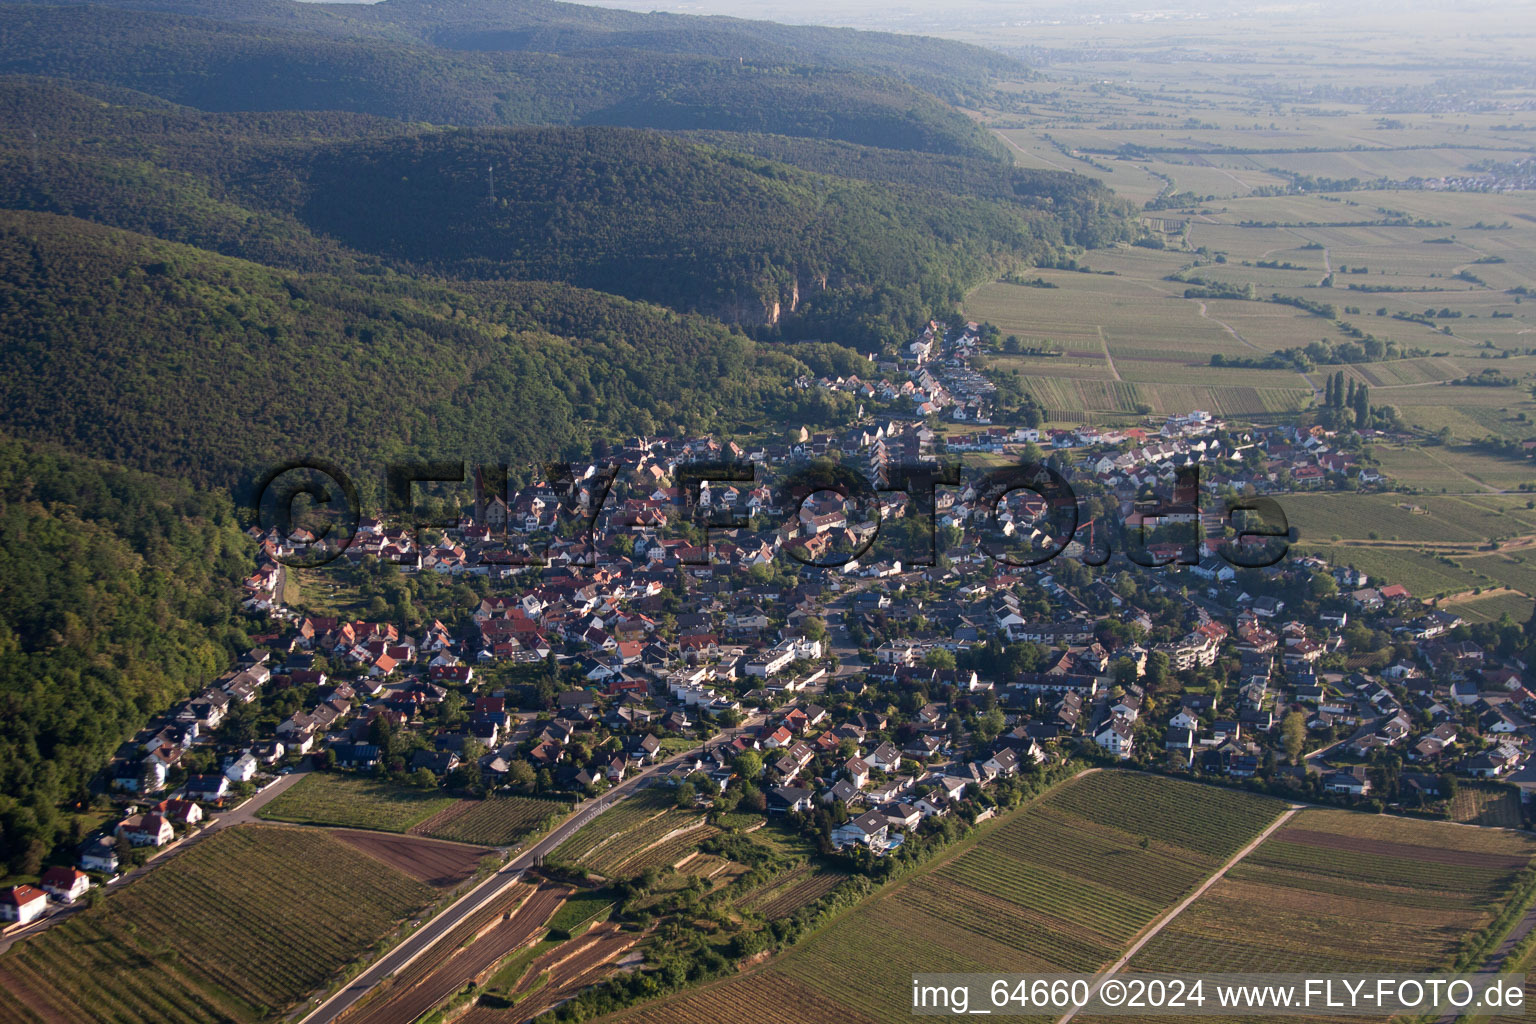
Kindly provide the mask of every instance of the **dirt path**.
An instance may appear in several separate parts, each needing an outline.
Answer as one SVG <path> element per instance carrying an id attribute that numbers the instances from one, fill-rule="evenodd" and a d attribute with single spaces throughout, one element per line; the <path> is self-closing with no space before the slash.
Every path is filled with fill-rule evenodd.
<path id="1" fill-rule="evenodd" d="M 1225 322 L 1208 314 L 1206 301 L 1196 300 L 1198 304 L 1198 311 L 1200 316 L 1211 321 L 1219 326 L 1236 340 L 1255 351 L 1264 352 L 1261 347 L 1253 343 Z"/>
<path id="2" fill-rule="evenodd" d="M 1116 381 L 1122 381 L 1123 379 L 1115 365 L 1108 343 L 1101 326 L 1096 326 L 1096 328 L 1107 365 L 1112 377 Z"/>
<path id="3" fill-rule="evenodd" d="M 1444 596 L 1434 600 L 1434 604 L 1438 607 L 1478 601 L 1486 598 L 1499 596 L 1508 594 L 1523 597 L 1531 597 L 1521 591 L 1508 587 L 1485 588 L 1480 594 L 1472 591 L 1466 591 Z"/>
<path id="4" fill-rule="evenodd" d="M 1058 164 L 1046 157 L 1027 151 L 1007 136 L 999 129 L 994 129 L 994 133 L 1006 144 L 1013 149 L 1031 159 L 1041 161 L 1058 170 L 1070 173 L 1078 173 L 1069 168 Z"/>
<path id="5" fill-rule="evenodd" d="M 1090 1000 L 1109 977 L 1121 971 L 1137 952 L 1226 874 L 1233 867 L 1244 859 L 1265 840 L 1294 816 L 1300 808 L 1294 805 L 1289 808 L 1248 844 L 1240 850 L 1134 943 L 1129 948 L 1116 962 L 1100 974 L 1090 988 L 1089 994 Z M 1068 1024 L 1082 1008 L 1080 1004 L 1058 1019 L 1057 1024 Z"/>

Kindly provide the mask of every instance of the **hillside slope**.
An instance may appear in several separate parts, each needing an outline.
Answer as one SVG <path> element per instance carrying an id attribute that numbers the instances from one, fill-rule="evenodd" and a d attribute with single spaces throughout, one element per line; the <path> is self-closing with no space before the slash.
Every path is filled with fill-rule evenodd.
<path id="1" fill-rule="evenodd" d="M 0 350 L 12 371 L 0 378 L 0 426 L 30 437 L 55 440 L 118 461 L 207 483 L 229 484 L 253 478 L 275 462 L 318 453 L 372 479 L 392 456 L 503 459 L 516 464 L 587 451 L 590 440 L 656 430 L 732 432 L 779 417 L 823 419 L 832 399 L 789 386 L 808 367 L 717 323 L 558 284 L 488 284 L 462 288 L 398 277 L 297 274 L 48 214 L 5 212 L 0 219 Z"/>
<path id="2" fill-rule="evenodd" d="M 183 481 L 136 473 L 48 448 L 24 444 L 0 435 L 0 855 L 17 871 L 35 876 L 38 860 L 67 826 L 57 806 L 80 795 L 110 754 L 152 714 L 199 688 L 225 667 L 245 634 L 233 612 L 239 580 L 252 571 L 251 548 L 235 521 L 229 497 L 194 490 Z"/>
<path id="3" fill-rule="evenodd" d="M 729 53 L 714 55 L 613 48 L 562 55 L 527 51 L 499 52 L 444 49 L 419 40 L 327 35 L 313 30 L 299 17 L 300 27 L 217 20 L 213 17 L 90 6 L 56 6 L 0 3 L 0 74 L 45 75 L 130 88 L 205 110 L 337 110 L 453 125 L 592 124 L 764 131 L 789 135 L 827 136 L 891 148 L 962 153 L 1002 160 L 996 141 L 953 108 L 907 82 L 847 66 L 808 65 Z"/>

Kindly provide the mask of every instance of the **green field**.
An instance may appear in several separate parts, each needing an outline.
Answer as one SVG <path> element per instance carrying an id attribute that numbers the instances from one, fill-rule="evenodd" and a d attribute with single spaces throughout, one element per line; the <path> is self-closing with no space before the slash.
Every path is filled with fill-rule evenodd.
<path id="1" fill-rule="evenodd" d="M 456 800 L 436 790 L 411 789 L 358 776 L 316 772 L 309 775 L 261 809 L 258 816 L 268 820 L 396 832 L 405 832 L 436 814 L 454 805 Z"/>
<path id="2" fill-rule="evenodd" d="M 1374 585 L 1398 584 L 1404 586 L 1414 598 L 1427 599 L 1492 585 L 1492 581 L 1484 576 L 1441 560 L 1443 556 L 1437 556 L 1417 551 L 1409 547 L 1371 547 L 1346 543 L 1336 545 L 1303 543 L 1292 549 L 1298 553 L 1315 553 L 1336 565 L 1353 567 L 1367 574 Z"/>
<path id="3" fill-rule="evenodd" d="M 1336 538 L 1352 540 L 1393 540 L 1425 542 L 1428 546 L 1443 545 L 1465 546 L 1536 533 L 1536 511 L 1525 509 L 1526 496 L 1407 495 L 1394 493 L 1371 493 L 1336 492 L 1285 495 L 1282 504 L 1290 524 L 1299 528 L 1303 541 L 1326 542 Z"/>
<path id="4" fill-rule="evenodd" d="M 185 850 L 103 902 L 12 948 L 0 960 L 0 985 L 18 997 L 0 999 L 0 1023 L 39 1024 L 43 1021 L 93 1021 L 114 1024 L 239 1024 L 274 1019 L 371 949 L 403 920 L 431 904 L 434 890 L 314 830 L 246 826 L 219 832 Z"/>
<path id="5" fill-rule="evenodd" d="M 1267 798 L 1136 773 L 1105 770 L 1067 783 L 984 831 L 980 839 L 938 865 L 876 895 L 775 962 L 767 976 L 811 997 L 796 1000 L 797 1020 L 897 1021 L 910 1019 L 909 981 L 913 972 L 1090 971 L 1116 958 L 1125 945 L 1274 819 L 1284 805 Z M 655 1024 L 695 1024 L 703 1001 L 747 1000 L 761 975 L 753 975 L 624 1016 L 622 1020 Z"/>

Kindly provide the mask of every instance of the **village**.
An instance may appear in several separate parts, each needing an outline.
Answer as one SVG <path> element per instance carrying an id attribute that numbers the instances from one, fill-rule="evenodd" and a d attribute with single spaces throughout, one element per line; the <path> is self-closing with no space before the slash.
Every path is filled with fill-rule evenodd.
<path id="1" fill-rule="evenodd" d="M 937 323 L 912 348 L 903 385 L 845 379 L 815 382 L 881 402 L 909 402 L 915 415 L 749 445 L 712 439 L 634 438 L 565 476 L 478 497 L 441 531 L 366 517 L 332 563 L 291 588 L 294 558 L 327 546 L 308 530 L 250 529 L 260 568 L 245 582 L 244 607 L 267 624 L 238 665 L 125 744 L 102 778 L 117 818 L 81 844 L 76 861 L 0 894 L 0 919 L 26 924 L 179 842 L 297 768 L 354 773 L 462 793 L 564 794 L 580 802 L 665 759 L 656 781 L 691 788 L 700 802 L 746 799 L 749 809 L 820 818 L 824 847 L 881 854 L 1003 779 L 1075 758 L 1120 763 L 1321 801 L 1364 801 L 1434 815 L 1462 780 L 1510 780 L 1527 793 L 1536 780 L 1526 767 L 1536 713 L 1529 667 L 1492 633 L 1418 600 L 1402 586 L 1306 554 L 1247 565 L 1232 555 L 1231 499 L 1380 483 L 1320 428 L 1230 426 L 1199 410 L 1141 430 L 987 428 L 949 439 L 933 427 L 939 415 L 986 425 L 989 392 L 966 367 L 979 325 L 949 338 Z M 1049 562 L 1015 565 L 976 546 L 985 519 L 1014 539 L 1049 546 L 1055 509 L 1034 493 L 987 510 L 974 483 L 938 490 L 929 514 L 890 486 L 891 469 L 968 452 L 1050 464 L 1069 478 L 1083 513 Z M 380 578 L 452 580 L 458 600 L 410 622 L 316 614 L 284 601 L 327 580 Z M 791 502 L 769 482 L 769 467 L 850 466 L 879 488 L 878 528 L 830 489 Z M 677 486 L 687 465 L 745 465 L 751 479 Z M 1150 562 L 1106 539 L 1119 532 L 1140 533 Z M 938 557 L 923 558 L 925 530 Z"/>

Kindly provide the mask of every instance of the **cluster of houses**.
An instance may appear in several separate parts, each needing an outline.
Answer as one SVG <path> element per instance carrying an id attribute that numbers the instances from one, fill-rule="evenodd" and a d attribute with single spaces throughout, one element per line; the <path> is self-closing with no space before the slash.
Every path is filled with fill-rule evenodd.
<path id="1" fill-rule="evenodd" d="M 704 773 L 723 789 L 743 749 L 760 751 L 773 810 L 834 806 L 846 810 L 833 841 L 880 850 L 925 818 L 945 814 L 964 793 L 1081 744 L 1130 763 L 1163 758 L 1177 768 L 1240 779 L 1273 772 L 1282 719 L 1301 711 L 1317 757 L 1292 769 L 1332 793 L 1372 796 L 1383 757 L 1412 764 L 1401 776 L 1418 795 L 1433 796 L 1440 773 L 1507 779 L 1523 770 L 1536 716 L 1528 666 L 1469 641 L 1458 617 L 1316 556 L 1295 557 L 1243 577 L 1219 555 L 1224 528 L 1187 469 L 1221 464 L 1224 483 L 1259 494 L 1380 478 L 1320 427 L 1233 428 L 1200 410 L 1140 429 L 990 427 L 991 384 L 969 366 L 984 329 L 933 324 L 908 348 L 904 382 L 825 378 L 814 385 L 888 403 L 910 398 L 917 416 L 749 444 L 705 438 L 633 437 L 563 475 L 499 493 L 482 485 L 457 524 L 432 534 L 365 516 L 345 549 L 303 531 L 252 530 L 259 567 L 244 583 L 244 606 L 269 615 L 270 630 L 233 670 L 168 712 L 112 760 L 108 782 L 125 807 L 117 826 L 83 846 L 74 872 L 116 872 L 119 843 L 160 848 L 292 757 L 320 753 L 342 770 L 378 771 L 385 756 L 373 739 L 380 721 L 418 737 L 405 770 L 504 785 L 538 772 L 539 784 L 569 791 L 601 789 L 660 757 L 665 737 L 704 737 L 722 722 L 748 721 L 728 745 L 707 746 L 677 766 L 678 778 Z M 1011 566 L 961 542 L 936 566 L 915 566 L 875 550 L 841 562 L 831 556 L 868 547 L 873 523 L 909 515 L 908 495 L 889 488 L 894 467 L 939 455 L 946 444 L 921 418 L 941 410 L 982 427 L 947 448 L 1010 452 L 1039 444 L 1073 481 L 1118 502 L 1121 522 L 1150 531 L 1189 525 L 1191 540 L 1148 544 L 1149 554 L 1183 563 L 1134 573 L 1134 594 L 1098 574 Z M 332 549 L 344 565 L 384 559 L 406 572 L 466 578 L 483 596 L 471 615 L 412 626 L 307 615 L 283 605 L 287 558 Z M 768 470 L 835 455 L 883 490 L 863 516 L 825 492 L 789 505 L 766 480 Z M 1411 645 L 1416 655 L 1373 674 L 1338 670 L 1351 622 Z M 560 687 L 549 708 L 519 708 L 508 689 L 483 686 L 486 670 L 503 665 L 546 666 Z M 305 699 L 266 736 L 225 744 L 221 729 L 232 712 L 299 688 Z M 935 524 L 974 538 L 983 504 L 975 482 L 936 493 Z M 1005 536 L 1040 539 L 1051 503 L 1021 490 L 995 512 Z M 36 891 L 67 900 L 79 883 L 56 876 L 0 899 L 0 916 L 19 921 L 36 912 Z M 1322 574 L 1339 584 L 1315 621 L 1297 622 L 1282 597 Z M 1034 650 L 1028 667 L 978 673 L 971 652 L 993 640 Z M 1104 539 L 1104 519 L 1082 522 L 1063 554 L 1082 559 Z M 968 725 L 983 707 L 1004 714 L 1002 736 L 979 747 Z M 893 694 L 919 688 L 930 698 L 914 716 L 886 717 Z M 179 771 L 189 752 L 211 750 L 220 770 Z M 437 712 L 454 693 L 468 712 L 449 729 Z M 703 462 L 746 470 L 690 480 L 689 465 Z M 1168 677 L 1221 682 L 1187 689 L 1170 706 Z M 682 515 L 712 523 L 708 532 L 678 527 Z M 842 669 L 856 647 L 868 656 L 855 673 Z"/>

